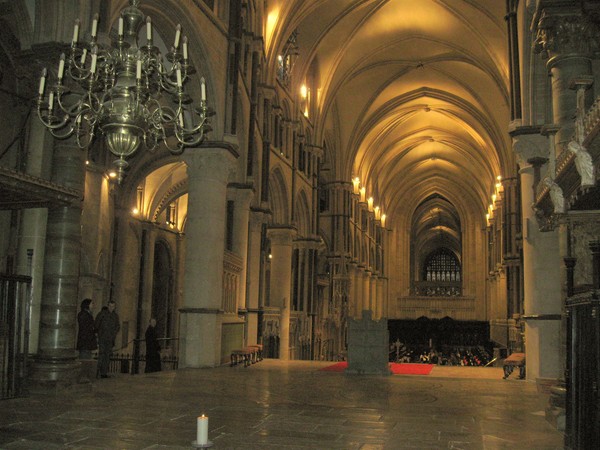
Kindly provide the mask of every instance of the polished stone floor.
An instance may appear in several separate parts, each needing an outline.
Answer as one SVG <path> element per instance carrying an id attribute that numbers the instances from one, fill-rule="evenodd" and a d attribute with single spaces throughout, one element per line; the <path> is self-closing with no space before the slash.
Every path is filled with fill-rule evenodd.
<path id="1" fill-rule="evenodd" d="M 0 401 L 0 449 L 189 449 L 196 436 L 196 417 L 203 413 L 209 416 L 209 437 L 214 449 L 474 449 L 562 449 L 562 436 L 545 421 L 543 412 L 548 397 L 538 393 L 535 384 L 511 377 L 503 381 L 501 369 L 435 367 L 429 376 L 353 376 L 317 370 L 331 363 L 265 360 L 250 367 L 222 367 L 214 369 L 187 369 L 143 375 L 122 375 L 58 393 L 36 394 L 28 398 Z"/>

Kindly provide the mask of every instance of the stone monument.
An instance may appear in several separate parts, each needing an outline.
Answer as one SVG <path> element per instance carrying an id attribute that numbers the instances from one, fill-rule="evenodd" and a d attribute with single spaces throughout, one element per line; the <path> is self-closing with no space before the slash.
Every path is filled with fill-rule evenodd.
<path id="1" fill-rule="evenodd" d="M 391 375 L 388 361 L 389 335 L 387 325 L 387 319 L 382 319 L 377 321 L 372 319 L 372 311 L 368 310 L 362 310 L 362 319 L 358 320 L 351 319 L 348 324 L 348 367 L 345 372 L 348 374 L 360 374 Z"/>

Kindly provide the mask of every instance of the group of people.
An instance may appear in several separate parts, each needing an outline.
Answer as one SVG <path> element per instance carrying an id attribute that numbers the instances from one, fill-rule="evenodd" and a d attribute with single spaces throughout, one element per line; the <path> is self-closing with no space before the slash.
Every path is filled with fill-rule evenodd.
<path id="1" fill-rule="evenodd" d="M 98 350 L 97 376 L 101 378 L 108 378 L 110 358 L 117 334 L 120 329 L 120 321 L 116 309 L 116 303 L 111 299 L 94 318 L 92 310 L 94 302 L 87 297 L 81 303 L 81 309 L 77 317 L 78 323 L 78 332 L 76 348 L 79 352 L 79 358 L 85 360 L 92 359 L 92 352 Z M 145 334 L 146 348 L 146 365 L 145 372 L 155 372 L 161 370 L 160 350 L 161 349 L 156 332 L 156 320 L 152 317 Z"/>
<path id="2" fill-rule="evenodd" d="M 404 363 L 419 363 L 458 366 L 485 366 L 491 359 L 490 355 L 482 346 L 470 347 L 444 347 L 441 351 L 432 347 L 426 348 L 411 347 L 404 344 L 398 340 L 390 346 L 390 360 L 395 362 Z"/>

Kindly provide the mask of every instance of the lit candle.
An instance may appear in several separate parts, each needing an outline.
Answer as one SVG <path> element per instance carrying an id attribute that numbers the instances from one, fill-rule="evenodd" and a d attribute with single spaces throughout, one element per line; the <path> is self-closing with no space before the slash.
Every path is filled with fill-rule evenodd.
<path id="1" fill-rule="evenodd" d="M 177 81 L 177 85 L 178 87 L 182 87 L 182 79 L 181 70 L 179 66 L 177 66 L 176 73 Z"/>
<path id="2" fill-rule="evenodd" d="M 99 16 L 97 12 L 94 16 L 92 24 L 91 37 L 94 38 L 96 37 L 97 33 L 97 29 Z"/>
<path id="3" fill-rule="evenodd" d="M 152 41 L 152 27 L 151 18 L 149 15 L 146 19 L 146 31 L 147 41 L 150 42 Z"/>
<path id="4" fill-rule="evenodd" d="M 60 57 L 58 72 L 58 80 L 62 80 L 64 72 L 65 60 L 65 55 L 63 52 Z"/>
<path id="5" fill-rule="evenodd" d="M 80 20 L 78 19 L 75 20 L 74 28 L 73 32 L 72 43 L 75 44 L 78 42 L 79 32 Z"/>
<path id="6" fill-rule="evenodd" d="M 204 445 L 208 444 L 208 417 L 203 414 L 203 415 L 197 418 L 197 438 L 196 443 L 199 445 Z"/>
<path id="7" fill-rule="evenodd" d="M 95 45 L 92 50 L 92 58 L 90 70 L 93 75 L 96 71 L 97 57 L 97 48 Z"/>
<path id="8" fill-rule="evenodd" d="M 82 66 L 83 65 L 84 65 L 86 60 L 87 54 L 87 49 L 84 48 L 82 54 L 80 62 Z"/>
<path id="9" fill-rule="evenodd" d="M 187 61 L 188 57 L 188 40 L 187 36 L 184 36 L 182 42 L 183 40 L 183 59 Z"/>
<path id="10" fill-rule="evenodd" d="M 123 36 L 124 22 L 122 17 L 119 17 L 118 26 L 118 36 L 121 37 Z"/>
<path id="11" fill-rule="evenodd" d="M 42 74 L 40 79 L 39 88 L 39 95 L 43 95 L 44 94 L 45 82 L 47 74 L 47 70 L 45 67 L 42 71 Z"/>
<path id="12" fill-rule="evenodd" d="M 201 100 L 204 101 L 206 100 L 206 84 L 205 79 L 203 76 L 201 79 Z"/>
<path id="13" fill-rule="evenodd" d="M 181 32 L 181 26 L 179 23 L 176 28 L 176 31 L 174 43 L 174 48 L 177 49 L 178 49 Z"/>

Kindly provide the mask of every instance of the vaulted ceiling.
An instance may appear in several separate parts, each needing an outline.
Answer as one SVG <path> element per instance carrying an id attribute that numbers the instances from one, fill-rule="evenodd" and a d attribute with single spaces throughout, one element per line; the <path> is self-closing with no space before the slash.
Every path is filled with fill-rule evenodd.
<path id="1" fill-rule="evenodd" d="M 297 32 L 298 56 L 292 72 L 293 90 L 312 78 L 316 92 L 316 113 L 313 118 L 316 139 L 333 147 L 330 163 L 336 179 L 348 179 L 357 176 L 391 218 L 414 214 L 419 204 L 431 195 L 441 195 L 464 214 L 478 214 L 478 221 L 484 223 L 486 210 L 498 175 L 506 175 L 515 170 L 507 132 L 509 116 L 507 42 L 505 1 L 496 0 L 279 0 L 268 2 L 268 17 L 266 33 L 267 56 L 272 62 L 292 32 Z"/>

